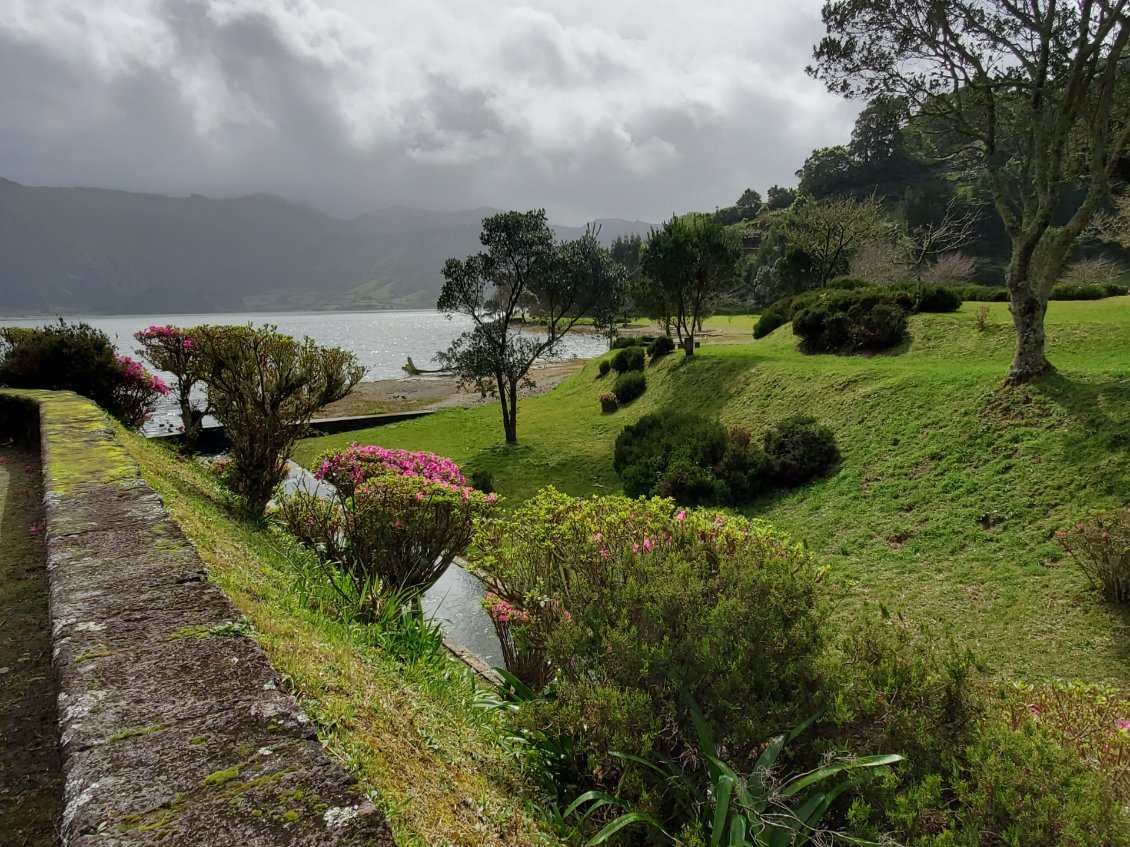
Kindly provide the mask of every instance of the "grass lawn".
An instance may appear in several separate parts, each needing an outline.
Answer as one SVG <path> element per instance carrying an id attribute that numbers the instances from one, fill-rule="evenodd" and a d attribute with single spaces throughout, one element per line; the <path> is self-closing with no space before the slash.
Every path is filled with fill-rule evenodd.
<path id="1" fill-rule="evenodd" d="M 612 382 L 598 377 L 594 363 L 546 395 L 521 401 L 518 422 L 519 445 L 504 446 L 498 406 L 455 410 L 388 427 L 311 440 L 302 444 L 296 459 L 308 464 L 321 452 L 356 440 L 390 447 L 433 450 L 466 466 L 491 470 L 499 493 L 517 501 L 550 484 L 575 495 L 618 492 L 620 486 L 611 465 L 613 440 L 622 428 L 649 411 L 689 408 L 756 432 L 791 413 L 808 412 L 834 429 L 844 458 L 837 474 L 796 491 L 765 499 L 746 510 L 804 540 L 837 577 L 841 617 L 863 604 L 878 603 L 917 619 L 935 622 L 975 645 L 998 673 L 1025 678 L 1066 677 L 1130 686 L 1130 646 L 1126 615 L 1102 603 L 1054 540 L 1054 530 L 1089 514 L 1130 503 L 1130 296 L 1097 301 L 1051 303 L 1048 314 L 1048 355 L 1060 372 L 1024 389 L 1001 388 L 1015 340 L 1006 304 L 967 303 L 955 314 L 912 317 L 910 342 L 894 353 L 869 357 L 806 356 L 799 353 L 788 325 L 759 341 L 725 338 L 688 359 L 676 353 L 647 368 L 649 388 L 641 399 L 611 415 L 601 415 L 597 398 Z M 978 331 L 975 318 L 982 306 L 989 312 L 986 331 Z"/>

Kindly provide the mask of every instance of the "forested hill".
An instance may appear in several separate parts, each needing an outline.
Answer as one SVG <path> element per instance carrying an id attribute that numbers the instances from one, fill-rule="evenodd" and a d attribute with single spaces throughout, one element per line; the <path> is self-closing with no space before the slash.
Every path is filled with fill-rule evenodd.
<path id="1" fill-rule="evenodd" d="M 488 208 L 449 213 L 402 208 L 381 209 L 350 220 L 337 219 L 307 207 L 265 194 L 229 199 L 161 196 L 100 189 L 28 187 L 0 178 L 0 314 L 109 313 L 164 313 L 284 309 L 434 308 L 442 281 L 440 272 L 445 258 L 477 252 L 482 218 L 496 211 Z M 606 243 L 621 235 L 648 233 L 651 224 L 618 220 L 601 221 L 600 239 Z M 583 228 L 554 227 L 561 238 L 583 235 Z"/>

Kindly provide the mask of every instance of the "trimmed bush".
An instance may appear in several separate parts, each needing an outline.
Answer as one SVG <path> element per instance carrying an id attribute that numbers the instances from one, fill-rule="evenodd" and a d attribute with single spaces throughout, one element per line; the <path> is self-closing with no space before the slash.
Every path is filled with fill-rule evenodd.
<path id="1" fill-rule="evenodd" d="M 607 394 L 600 394 L 599 400 L 602 413 L 608 414 L 617 411 L 619 405 L 615 394 Z"/>
<path id="2" fill-rule="evenodd" d="M 1009 296 L 1007 288 L 979 285 L 956 286 L 953 290 L 965 301 L 972 302 L 1008 302 Z"/>
<path id="3" fill-rule="evenodd" d="M 1095 300 L 1102 299 L 1107 296 L 1105 289 L 1099 285 L 1075 284 L 1057 284 L 1051 289 L 1049 300 L 1063 301 L 1076 300 Z"/>
<path id="4" fill-rule="evenodd" d="M 938 285 L 928 285 L 923 285 L 918 295 L 918 301 L 916 311 L 920 313 L 950 313 L 956 311 L 961 307 L 963 300 L 959 293 L 954 289 Z"/>
<path id="5" fill-rule="evenodd" d="M 623 429 L 615 442 L 613 465 L 622 480 L 625 494 L 631 497 L 649 496 L 654 493 L 670 468 L 681 466 L 693 466 L 709 468 L 722 461 L 726 453 L 727 433 L 717 421 L 690 412 L 655 412 L 644 416 L 636 423 Z"/>
<path id="6" fill-rule="evenodd" d="M 159 397 L 169 392 L 162 379 L 151 374 L 136 360 L 117 354 L 107 335 L 85 323 L 68 324 L 61 319 L 57 324 L 42 328 L 3 328 L 0 332 L 0 384 L 18 388 L 74 391 L 90 399 L 129 428 L 139 428 L 155 409 Z"/>
<path id="7" fill-rule="evenodd" d="M 651 341 L 647 348 L 647 353 L 650 358 L 655 359 L 673 353 L 675 349 L 675 342 L 670 336 L 660 336 Z"/>
<path id="8" fill-rule="evenodd" d="M 1120 283 L 1106 283 L 1102 285 L 1106 297 L 1124 296 L 1130 293 L 1126 284 Z"/>
<path id="9" fill-rule="evenodd" d="M 840 455 L 833 433 L 828 427 L 818 424 L 813 417 L 796 415 L 783 420 L 766 432 L 763 440 L 766 459 L 766 476 L 772 484 L 783 487 L 795 487 L 827 473 L 839 462 Z"/>
<path id="10" fill-rule="evenodd" d="M 640 339 L 634 336 L 619 336 L 611 344 L 609 350 L 618 350 L 640 345 Z"/>
<path id="11" fill-rule="evenodd" d="M 857 290 L 875 288 L 877 284 L 867 280 L 851 278 L 841 278 L 831 280 L 824 286 L 825 290 Z"/>
<path id="12" fill-rule="evenodd" d="M 753 329 L 753 335 L 754 339 L 759 339 L 768 335 L 781 326 L 789 322 L 789 316 L 784 312 L 780 311 L 776 311 L 771 308 L 762 313 Z"/>
<path id="13" fill-rule="evenodd" d="M 626 404 L 642 395 L 646 388 L 646 379 L 641 371 L 628 371 L 620 375 L 613 385 L 613 393 L 619 404 Z"/>
<path id="14" fill-rule="evenodd" d="M 471 469 L 467 478 L 471 486 L 477 490 L 485 494 L 491 494 L 495 492 L 493 484 L 493 474 L 489 469 Z"/>
<path id="15" fill-rule="evenodd" d="M 793 332 L 802 339 L 801 350 L 813 353 L 875 351 L 892 348 L 904 340 L 906 332 L 906 316 L 892 294 L 872 289 L 854 291 L 822 291 L 810 299 L 806 296 L 802 303 L 796 303 L 792 320 Z"/>
<path id="16" fill-rule="evenodd" d="M 610 361 L 606 359 L 602 359 L 598 365 L 598 372 L 600 377 L 603 377 L 607 375 L 611 369 L 611 365 Z"/>
<path id="17" fill-rule="evenodd" d="M 630 371 L 643 371 L 645 364 L 645 353 L 644 348 L 637 346 L 631 346 L 617 351 L 611 360 L 611 368 L 619 373 L 624 373 Z"/>

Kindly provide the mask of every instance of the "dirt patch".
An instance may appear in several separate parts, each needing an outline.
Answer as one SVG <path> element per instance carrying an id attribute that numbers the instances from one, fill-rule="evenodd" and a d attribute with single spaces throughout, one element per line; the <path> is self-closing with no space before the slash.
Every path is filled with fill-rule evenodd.
<path id="1" fill-rule="evenodd" d="M 359 383 L 348 396 L 321 409 L 316 417 L 352 416 L 410 411 L 428 408 L 445 408 L 474 405 L 491 400 L 489 396 L 485 400 L 473 386 L 463 387 L 454 378 L 437 375 L 429 375 Z M 579 371 L 586 360 L 574 359 L 537 366 L 530 374 L 536 384 L 534 388 L 523 389 L 520 396 L 526 397 L 544 393 Z"/>
<path id="2" fill-rule="evenodd" d="M 39 454 L 25 446 L 0 445 L 0 751 L 0 830 L 6 843 L 19 847 L 45 847 L 59 844 L 58 826 L 62 810 L 62 785 L 58 747 L 55 679 L 52 667 Z"/>

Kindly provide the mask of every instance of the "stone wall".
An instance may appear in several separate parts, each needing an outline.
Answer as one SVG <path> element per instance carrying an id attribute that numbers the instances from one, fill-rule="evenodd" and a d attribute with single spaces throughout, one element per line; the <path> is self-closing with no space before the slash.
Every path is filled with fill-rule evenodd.
<path id="1" fill-rule="evenodd" d="M 57 676 L 64 796 L 61 836 L 65 847 L 111 847 L 147 844 L 226 847 L 394 845 L 386 821 L 342 768 L 328 759 L 300 707 L 283 691 L 267 658 L 241 626 L 239 614 L 217 587 L 207 581 L 204 565 L 113 434 L 104 413 L 92 403 L 68 392 L 0 392 L 0 422 L 10 428 L 38 405 L 46 511 L 46 534 L 54 665 Z"/>

